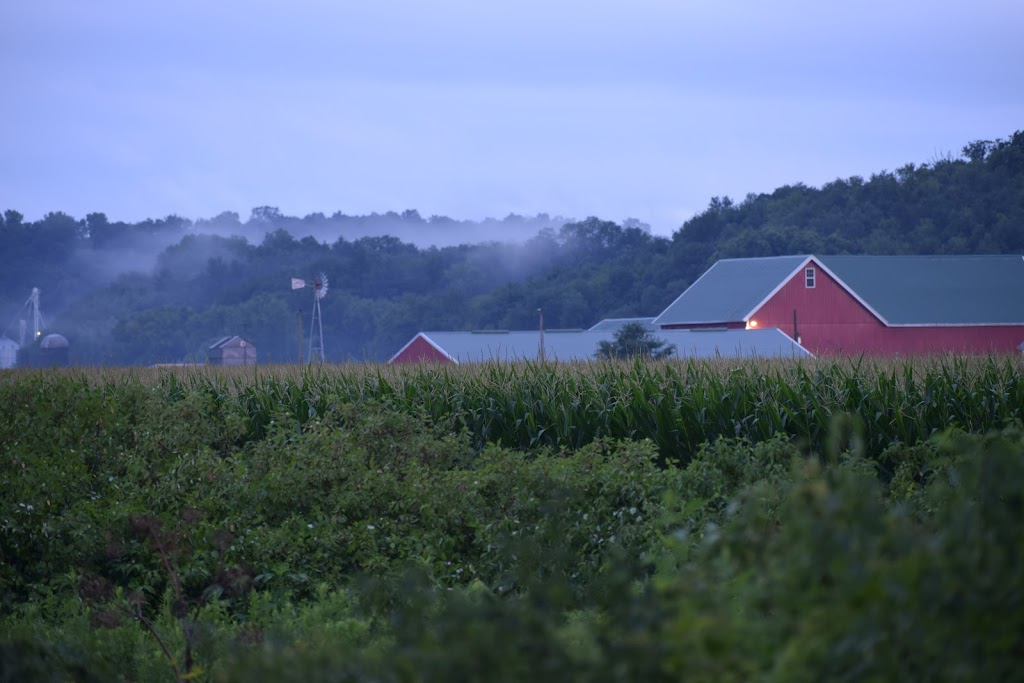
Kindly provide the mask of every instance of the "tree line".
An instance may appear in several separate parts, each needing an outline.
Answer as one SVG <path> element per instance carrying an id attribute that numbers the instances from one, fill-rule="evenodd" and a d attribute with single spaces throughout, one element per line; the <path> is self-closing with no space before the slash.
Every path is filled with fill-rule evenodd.
<path id="1" fill-rule="evenodd" d="M 358 216 L 313 214 L 300 218 L 285 215 L 273 207 L 255 207 L 246 221 L 231 211 L 197 222 L 177 216 L 131 223 L 110 221 L 104 213 L 90 213 L 82 220 L 58 211 L 31 222 L 15 210 L 4 211 L 0 224 L 0 325 L 15 321 L 33 286 L 42 289 L 47 328 L 65 335 L 72 344 L 72 361 L 91 364 L 145 364 L 203 358 L 206 347 L 221 336 L 241 333 L 257 346 L 262 360 L 295 362 L 299 349 L 299 320 L 307 332 L 312 300 L 307 290 L 290 291 L 288 279 L 326 272 L 332 285 L 323 305 L 325 352 L 331 361 L 385 361 L 419 330 L 533 329 L 541 307 L 548 327 L 585 328 L 606 317 L 656 315 L 717 259 L 790 254 L 951 254 L 1024 253 L 1024 131 L 1003 140 L 970 142 L 957 157 L 950 156 L 861 177 L 840 178 L 819 188 L 798 184 L 743 198 L 713 197 L 706 208 L 668 237 L 657 236 L 637 221 L 614 222 L 593 217 L 578 221 L 544 215 L 477 222 L 420 216 L 415 210 Z M 502 239 L 471 243 L 471 235 L 503 235 Z M 428 235 L 437 246 L 415 246 L 416 235 Z M 8 325 L 6 335 L 14 337 L 18 328 Z"/>

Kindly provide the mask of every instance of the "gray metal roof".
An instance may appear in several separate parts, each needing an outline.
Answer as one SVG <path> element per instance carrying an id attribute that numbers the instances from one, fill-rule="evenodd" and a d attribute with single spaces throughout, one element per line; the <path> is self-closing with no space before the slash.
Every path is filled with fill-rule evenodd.
<path id="1" fill-rule="evenodd" d="M 723 330 L 705 331 L 673 330 L 656 332 L 655 337 L 676 346 L 675 357 L 685 358 L 744 357 L 806 357 L 810 354 L 777 329 L 758 330 Z M 534 331 L 468 332 L 442 332 L 420 332 L 428 341 L 454 361 L 461 363 L 492 361 L 539 360 L 539 333 Z M 545 332 L 545 356 L 549 360 L 569 361 L 594 359 L 598 343 L 602 341 L 614 341 L 614 332 L 586 331 Z"/>
<path id="2" fill-rule="evenodd" d="M 738 330 L 666 330 L 657 332 L 654 336 L 676 346 L 676 356 L 701 358 L 722 357 L 808 357 L 812 355 L 805 349 L 796 343 L 780 330 L 772 329 Z"/>
<path id="3" fill-rule="evenodd" d="M 953 325 L 1024 324 L 1024 259 L 1020 256 L 796 256 L 722 260 L 717 262 L 653 321 L 655 325 L 679 323 L 698 324 L 744 321 L 811 258 L 818 263 L 888 325 Z"/>
<path id="4" fill-rule="evenodd" d="M 653 331 L 657 329 L 655 325 L 653 325 L 654 317 L 633 317 L 631 318 L 613 318 L 603 319 L 589 329 L 588 331 L 616 331 L 626 324 L 633 323 L 642 323 L 646 329 Z"/>
<path id="5" fill-rule="evenodd" d="M 945 325 L 1024 324 L 1024 259 L 1020 256 L 824 256 L 817 260 L 837 277 L 889 325 Z"/>
<path id="6" fill-rule="evenodd" d="M 234 347 L 249 347 L 253 346 L 251 342 L 242 336 L 234 335 L 224 337 L 215 343 L 209 346 L 208 350 L 220 349 Z"/>
<path id="7" fill-rule="evenodd" d="M 775 257 L 740 259 L 724 259 L 717 262 L 699 278 L 653 321 L 655 325 L 678 323 L 721 323 L 742 321 L 773 291 L 801 266 L 808 256 L 782 256 Z"/>

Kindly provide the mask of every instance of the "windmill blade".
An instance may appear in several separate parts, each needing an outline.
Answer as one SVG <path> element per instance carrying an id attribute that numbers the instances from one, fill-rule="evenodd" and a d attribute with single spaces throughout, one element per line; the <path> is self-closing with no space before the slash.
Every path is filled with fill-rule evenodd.
<path id="1" fill-rule="evenodd" d="M 317 297 L 321 299 L 325 297 L 328 289 L 329 284 L 327 276 L 323 273 L 321 273 L 318 278 Z"/>
<path id="2" fill-rule="evenodd" d="M 304 288 L 306 284 L 305 280 L 297 278 L 291 278 L 291 289 L 294 290 Z"/>

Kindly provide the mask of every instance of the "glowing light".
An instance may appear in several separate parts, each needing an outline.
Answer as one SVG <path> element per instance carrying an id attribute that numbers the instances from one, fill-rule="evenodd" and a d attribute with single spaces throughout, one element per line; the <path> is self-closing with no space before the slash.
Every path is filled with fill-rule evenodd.
<path id="1" fill-rule="evenodd" d="M 749 320 L 746 324 L 746 329 L 754 329 L 758 327 L 758 322 L 755 320 Z"/>

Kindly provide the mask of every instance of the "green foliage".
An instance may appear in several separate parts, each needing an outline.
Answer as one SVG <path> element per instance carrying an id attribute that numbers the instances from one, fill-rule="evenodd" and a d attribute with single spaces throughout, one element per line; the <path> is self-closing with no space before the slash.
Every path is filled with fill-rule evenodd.
<path id="1" fill-rule="evenodd" d="M 613 341 L 602 341 L 598 343 L 596 357 L 604 360 L 618 359 L 643 358 L 662 359 L 670 357 L 676 350 L 674 345 L 669 345 L 663 340 L 657 339 L 642 323 L 632 322 L 624 325 L 615 332 Z"/>
<path id="2" fill-rule="evenodd" d="M 635 363 L 561 372 L 543 365 L 517 376 L 478 375 L 497 384 L 489 397 L 513 407 L 523 391 L 535 412 L 542 408 L 545 382 L 582 400 L 595 377 L 633 410 L 630 436 L 588 436 L 572 446 L 480 444 L 452 404 L 466 405 L 471 374 L 386 375 L 380 372 L 335 376 L 308 370 L 302 376 L 191 374 L 100 376 L 64 371 L 9 373 L 0 381 L 0 443 L 0 680 L 557 680 L 1006 680 L 1015 678 L 1024 619 L 1024 580 L 1021 575 L 1024 450 L 1016 365 L 940 361 L 904 369 L 838 365 L 747 367 L 676 376 L 684 384 L 715 395 L 699 419 L 716 424 L 743 387 L 758 399 L 818 388 L 788 422 L 802 427 L 706 437 L 676 466 L 647 435 L 652 392 L 633 404 L 623 398 L 672 365 Z M 871 412 L 874 391 L 893 404 L 891 411 Z M 796 389 L 770 383 L 773 371 L 798 383 Z M 958 427 L 928 427 L 933 413 Z M 765 418 L 754 399 L 736 404 Z"/>

